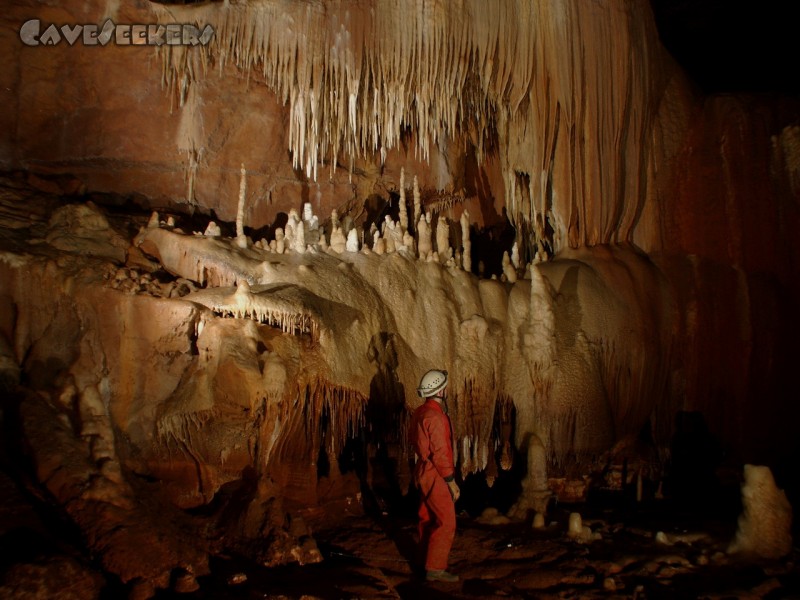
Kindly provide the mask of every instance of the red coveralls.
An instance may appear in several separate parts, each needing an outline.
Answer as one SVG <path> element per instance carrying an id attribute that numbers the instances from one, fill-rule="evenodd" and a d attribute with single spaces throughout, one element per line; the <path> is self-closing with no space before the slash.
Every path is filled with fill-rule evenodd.
<path id="1" fill-rule="evenodd" d="M 412 446 L 418 457 L 414 472 L 414 481 L 421 496 L 419 511 L 419 536 L 421 549 L 425 552 L 425 569 L 430 570 L 445 570 L 456 529 L 455 506 L 446 479 L 451 480 L 454 476 L 454 468 L 451 427 L 449 419 L 438 402 L 430 397 L 426 402 L 415 411 L 412 417 L 409 433 Z"/>

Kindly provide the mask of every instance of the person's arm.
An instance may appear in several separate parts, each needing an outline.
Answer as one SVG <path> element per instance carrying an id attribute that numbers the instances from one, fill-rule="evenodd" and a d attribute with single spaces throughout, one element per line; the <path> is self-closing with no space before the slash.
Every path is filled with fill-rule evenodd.
<path id="1" fill-rule="evenodd" d="M 437 416 L 432 416 L 428 421 L 428 435 L 430 443 L 430 459 L 440 476 L 444 478 L 446 482 L 454 481 L 455 472 L 452 457 L 452 449 L 449 445 L 450 441 L 447 437 L 445 431 L 445 424 L 442 419 Z"/>
<path id="2" fill-rule="evenodd" d="M 446 426 L 443 418 L 432 418 L 429 427 L 429 433 L 432 457 L 432 461 L 439 475 L 443 477 L 448 486 L 453 502 L 457 501 L 460 496 L 460 491 L 459 487 L 455 481 L 455 472 L 452 457 L 452 450 L 449 437 L 446 433 Z"/>

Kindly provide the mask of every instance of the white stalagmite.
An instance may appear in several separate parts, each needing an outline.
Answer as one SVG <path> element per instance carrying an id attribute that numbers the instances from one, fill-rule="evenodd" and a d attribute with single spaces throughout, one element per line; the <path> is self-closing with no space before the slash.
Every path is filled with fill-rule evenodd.
<path id="1" fill-rule="evenodd" d="M 217 237 L 221 236 L 221 230 L 219 226 L 214 221 L 210 221 L 207 226 L 204 233 L 205 237 Z"/>
<path id="2" fill-rule="evenodd" d="M 784 491 L 778 488 L 769 467 L 746 464 L 744 468 L 744 482 L 741 488 L 743 511 L 738 521 L 738 527 L 735 538 L 728 549 L 730 554 L 740 554 L 751 558 L 778 559 L 790 553 L 792 549 L 792 508 Z"/>
<path id="3" fill-rule="evenodd" d="M 312 206 L 310 202 L 305 202 L 303 205 L 303 222 L 310 223 L 314 215 L 313 214 Z"/>
<path id="4" fill-rule="evenodd" d="M 516 239 L 512 247 L 511 256 L 511 263 L 515 269 L 519 269 L 520 267 L 519 248 Z"/>
<path id="5" fill-rule="evenodd" d="M 305 232 L 305 225 L 303 221 L 299 221 L 296 226 L 294 232 L 294 237 L 292 243 L 292 250 L 298 253 L 304 253 L 306 249 Z"/>
<path id="6" fill-rule="evenodd" d="M 396 251 L 403 246 L 403 235 L 401 226 L 395 222 L 387 215 L 385 222 L 383 236 L 386 240 L 386 249 L 387 253 L 395 252 Z"/>
<path id="7" fill-rule="evenodd" d="M 462 235 L 462 246 L 463 250 L 462 261 L 462 266 L 465 271 L 471 272 L 472 268 L 471 253 L 470 228 L 469 219 L 469 211 L 464 210 L 460 219 Z"/>
<path id="8" fill-rule="evenodd" d="M 449 226 L 448 219 L 444 215 L 440 214 L 437 220 L 436 235 L 436 249 L 441 263 L 442 262 L 446 262 L 449 257 L 448 252 L 450 248 L 449 237 Z"/>
<path id="9" fill-rule="evenodd" d="M 359 252 L 359 243 L 357 231 L 354 227 L 348 233 L 347 237 L 346 246 L 346 250 L 349 252 Z"/>
<path id="10" fill-rule="evenodd" d="M 432 248 L 430 222 L 430 215 L 421 215 L 419 219 L 417 227 L 418 241 L 418 251 L 420 260 L 427 260 L 432 253 Z"/>
<path id="11" fill-rule="evenodd" d="M 160 218 L 158 212 L 152 212 L 147 225 L 148 228 L 158 228 L 160 225 Z"/>
<path id="12" fill-rule="evenodd" d="M 408 230 L 408 215 L 406 202 L 405 179 L 404 169 L 401 167 L 399 190 L 399 212 L 400 230 L 402 234 Z"/>
<path id="13" fill-rule="evenodd" d="M 300 220 L 297 212 L 293 207 L 289 213 L 286 225 L 284 229 L 285 243 L 286 249 L 289 250 L 294 249 L 294 243 L 295 233 Z"/>
<path id="14" fill-rule="evenodd" d="M 286 246 L 285 234 L 283 228 L 278 227 L 275 232 L 276 251 L 278 254 L 282 254 L 285 252 Z"/>
<path id="15" fill-rule="evenodd" d="M 242 163 L 240 173 L 240 181 L 236 223 L 236 244 L 242 248 L 247 248 L 247 239 L 244 233 L 244 209 L 246 197 L 246 170 L 244 165 Z"/>

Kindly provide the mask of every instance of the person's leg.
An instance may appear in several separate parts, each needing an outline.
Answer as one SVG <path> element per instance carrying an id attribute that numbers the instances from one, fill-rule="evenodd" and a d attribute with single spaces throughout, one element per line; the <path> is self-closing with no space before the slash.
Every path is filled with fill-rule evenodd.
<path id="1" fill-rule="evenodd" d="M 448 486 L 443 479 L 438 478 L 425 501 L 427 509 L 431 514 L 432 528 L 428 538 L 426 559 L 425 566 L 427 571 L 446 571 L 448 558 L 455 534 L 456 527 L 455 508 Z"/>
<path id="2" fill-rule="evenodd" d="M 427 506 L 425 498 L 421 498 L 418 513 L 419 520 L 418 523 L 418 560 L 420 567 L 425 564 L 429 539 L 432 527 L 435 523 L 432 522 L 432 516 Z"/>

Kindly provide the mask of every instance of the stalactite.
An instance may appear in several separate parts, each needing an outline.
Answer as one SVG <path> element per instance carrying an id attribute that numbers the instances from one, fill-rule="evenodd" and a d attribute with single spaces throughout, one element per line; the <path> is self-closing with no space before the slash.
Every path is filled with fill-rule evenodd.
<path id="1" fill-rule="evenodd" d="M 163 82 L 191 109 L 190 89 L 211 63 L 224 70 L 229 62 L 248 73 L 258 72 L 288 110 L 288 143 L 294 165 L 316 179 L 318 163 L 328 160 L 334 169 L 341 154 L 345 163 L 399 147 L 405 131 L 414 131 L 415 153 L 423 160 L 430 160 L 430 146 L 468 135 L 469 130 L 487 132 L 474 138 L 478 158 L 486 156 L 485 140 L 493 139 L 506 177 L 506 204 L 510 220 L 544 224 L 544 216 L 551 215 L 553 252 L 565 247 L 625 240 L 637 224 L 648 192 L 646 180 L 626 174 L 647 171 L 653 143 L 651 128 L 665 83 L 656 73 L 660 49 L 647 6 L 621 0 L 598 4 L 581 0 L 511 0 L 486 6 L 484 0 L 375 0 L 353 4 L 269 2 L 265 1 L 210 3 L 188 7 L 153 5 L 160 21 L 209 23 L 216 35 L 205 49 L 166 45 L 161 48 Z"/>
<path id="2" fill-rule="evenodd" d="M 460 386 L 454 386 L 452 401 L 454 415 L 450 417 L 454 422 L 454 435 L 458 452 L 456 456 L 462 475 L 486 469 L 489 461 L 490 447 L 494 449 L 493 423 L 497 397 L 495 391 L 483 386 L 475 377 L 466 377 Z"/>

